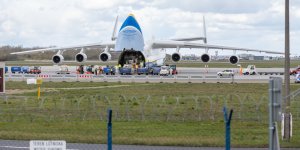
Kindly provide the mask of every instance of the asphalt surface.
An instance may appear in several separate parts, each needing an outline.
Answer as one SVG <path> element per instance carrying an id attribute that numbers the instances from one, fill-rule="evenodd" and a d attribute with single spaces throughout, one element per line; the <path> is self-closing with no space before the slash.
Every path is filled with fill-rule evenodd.
<path id="1" fill-rule="evenodd" d="M 56 71 L 59 70 L 59 66 L 42 66 L 42 74 L 38 75 L 30 74 L 13 74 L 9 73 L 5 75 L 7 76 L 6 80 L 13 81 L 25 81 L 29 78 L 34 78 L 39 77 L 43 78 L 44 82 L 50 81 L 55 82 L 60 82 L 64 81 L 69 82 L 78 82 L 76 81 L 83 82 L 134 82 L 143 83 L 147 82 L 152 83 L 162 83 L 160 82 L 169 83 L 175 83 L 173 82 L 180 83 L 268 83 L 270 76 L 283 77 L 283 75 L 279 75 L 278 73 L 283 71 L 283 68 L 257 68 L 257 72 L 268 72 L 271 74 L 265 75 L 239 75 L 238 73 L 233 77 L 226 76 L 220 77 L 217 76 L 217 72 L 225 69 L 223 68 L 178 68 L 178 75 L 174 76 L 165 76 L 161 77 L 157 75 L 117 75 L 96 75 L 98 76 L 92 75 L 76 75 L 76 66 L 69 66 L 69 70 L 71 71 L 71 75 L 60 75 L 56 74 Z M 295 82 L 295 77 L 291 75 L 291 83 Z M 237 72 L 240 70 L 237 68 L 230 68 Z M 276 72 L 278 72 L 277 74 L 273 74 Z"/>
<path id="2" fill-rule="evenodd" d="M 222 147 L 183 147 L 163 146 L 148 146 L 128 145 L 113 145 L 113 150 L 223 150 L 226 148 Z M 3 150 L 29 150 L 29 141 L 24 141 L 4 140 L 0 140 L 0 149 Z M 89 144 L 71 143 L 67 143 L 67 150 L 100 150 L 107 149 L 107 146 L 103 144 Z M 233 150 L 268 150 L 268 148 L 230 148 Z M 300 148 L 281 148 L 281 150 L 299 150 Z"/>
<path id="3" fill-rule="evenodd" d="M 177 67 L 178 72 L 181 74 L 204 74 L 209 73 L 207 74 L 212 74 L 216 75 L 217 72 L 222 71 L 226 69 L 234 70 L 235 72 L 239 72 L 239 68 L 235 67 L 237 68 L 195 68 L 181 67 Z M 58 72 L 60 68 L 60 66 L 55 66 L 56 65 L 52 66 L 41 66 L 41 70 L 42 74 L 56 74 L 57 70 Z M 259 72 L 284 72 L 284 69 L 282 68 L 256 68 L 256 71 Z M 77 74 L 76 73 L 77 66 L 68 66 L 68 70 L 73 74 Z M 8 69 L 10 73 L 10 66 L 8 66 Z"/>

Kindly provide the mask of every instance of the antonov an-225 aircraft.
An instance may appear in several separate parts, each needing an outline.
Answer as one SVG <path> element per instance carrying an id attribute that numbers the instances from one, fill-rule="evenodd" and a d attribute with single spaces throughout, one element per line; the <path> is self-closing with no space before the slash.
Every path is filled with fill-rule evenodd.
<path id="1" fill-rule="evenodd" d="M 171 55 L 172 61 L 177 62 L 181 60 L 181 55 L 179 50 L 182 48 L 200 48 L 206 50 L 201 56 L 202 62 L 208 62 L 212 59 L 208 53 L 209 49 L 232 50 L 233 54 L 229 59 L 230 64 L 237 64 L 240 58 L 236 55 L 236 51 L 243 51 L 262 52 L 276 54 L 284 54 L 281 52 L 271 51 L 256 49 L 252 49 L 232 47 L 213 45 L 207 44 L 205 24 L 205 20 L 203 18 L 204 37 L 189 38 L 175 39 L 170 40 L 162 41 L 153 40 L 145 44 L 144 41 L 142 30 L 133 14 L 130 14 L 127 18 L 123 23 L 118 33 L 117 37 L 115 36 L 117 27 L 118 17 L 116 19 L 112 36 L 112 41 L 74 46 L 66 47 L 58 47 L 25 51 L 12 53 L 10 54 L 25 54 L 41 52 L 48 51 L 58 51 L 52 58 L 53 63 L 58 64 L 62 63 L 64 61 L 63 52 L 67 50 L 75 50 L 82 49 L 75 57 L 76 62 L 83 62 L 87 60 L 87 56 L 84 51 L 94 47 L 102 48 L 105 50 L 99 56 L 100 61 L 109 61 L 111 57 L 110 51 L 122 52 L 121 53 L 118 60 L 118 64 L 122 66 L 127 63 L 131 62 L 139 64 L 145 62 L 152 62 L 158 65 L 163 65 L 166 55 L 164 48 L 176 48 L 176 52 Z M 198 40 L 203 40 L 203 44 L 194 42 Z"/>

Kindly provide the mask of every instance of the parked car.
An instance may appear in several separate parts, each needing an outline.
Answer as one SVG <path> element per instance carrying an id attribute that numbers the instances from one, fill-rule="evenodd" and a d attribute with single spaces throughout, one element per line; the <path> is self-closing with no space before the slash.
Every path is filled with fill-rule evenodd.
<path id="1" fill-rule="evenodd" d="M 161 76 L 166 76 L 170 74 L 170 67 L 168 66 L 161 66 L 161 69 L 159 73 Z"/>
<path id="2" fill-rule="evenodd" d="M 300 66 L 299 66 L 294 69 L 290 71 L 290 75 L 295 75 L 299 73 L 300 73 Z"/>
<path id="3" fill-rule="evenodd" d="M 224 71 L 217 72 L 217 75 L 221 77 L 222 76 L 234 76 L 234 74 L 235 74 L 233 70 L 222 70 Z"/>
<path id="4" fill-rule="evenodd" d="M 29 72 L 31 74 L 40 74 L 41 72 L 41 67 L 39 66 L 35 66 L 31 68 Z"/>
<path id="5" fill-rule="evenodd" d="M 70 71 L 69 71 L 67 66 L 60 66 L 60 67 L 59 71 L 56 71 L 56 74 L 70 74 Z"/>

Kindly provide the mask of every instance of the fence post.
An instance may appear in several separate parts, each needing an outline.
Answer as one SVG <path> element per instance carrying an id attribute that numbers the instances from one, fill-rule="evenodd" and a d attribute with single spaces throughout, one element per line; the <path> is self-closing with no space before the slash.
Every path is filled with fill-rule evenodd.
<path id="1" fill-rule="evenodd" d="M 231 108 L 229 116 L 228 118 L 227 111 L 226 107 L 223 108 L 225 123 L 225 133 L 226 131 L 225 138 L 225 150 L 230 150 L 230 125 L 233 111 Z"/>
<path id="2" fill-rule="evenodd" d="M 281 121 L 281 115 L 280 117 L 281 111 L 282 89 L 282 79 L 279 77 L 270 77 L 269 84 L 269 150 L 279 150 L 280 148 L 278 135 L 278 131 L 277 122 L 280 121 Z"/>
<path id="3" fill-rule="evenodd" d="M 108 117 L 107 132 L 107 150 L 112 150 L 112 110 L 110 109 L 108 109 Z"/>

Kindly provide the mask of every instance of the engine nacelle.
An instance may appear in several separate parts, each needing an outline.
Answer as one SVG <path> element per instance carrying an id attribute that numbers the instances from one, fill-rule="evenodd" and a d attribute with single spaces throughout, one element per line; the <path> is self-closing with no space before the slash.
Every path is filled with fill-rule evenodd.
<path id="1" fill-rule="evenodd" d="M 53 56 L 52 59 L 53 63 L 58 64 L 62 63 L 64 61 L 64 57 L 62 55 L 58 54 L 57 54 Z"/>
<path id="2" fill-rule="evenodd" d="M 181 60 L 181 54 L 179 53 L 173 53 L 171 56 L 172 61 L 177 62 Z"/>
<path id="3" fill-rule="evenodd" d="M 104 52 L 99 55 L 99 60 L 104 62 L 107 61 L 111 60 L 111 54 L 106 52 Z"/>
<path id="4" fill-rule="evenodd" d="M 211 60 L 211 56 L 208 54 L 202 54 L 201 57 L 201 61 L 204 62 L 209 62 Z"/>
<path id="5" fill-rule="evenodd" d="M 75 60 L 78 62 L 85 62 L 87 59 L 87 55 L 84 53 L 79 53 L 75 55 Z"/>
<path id="6" fill-rule="evenodd" d="M 232 64 L 237 64 L 239 61 L 239 57 L 235 55 L 231 56 L 230 55 L 229 62 Z"/>

